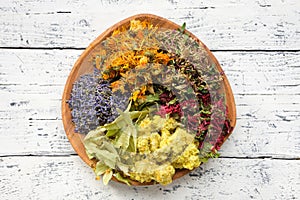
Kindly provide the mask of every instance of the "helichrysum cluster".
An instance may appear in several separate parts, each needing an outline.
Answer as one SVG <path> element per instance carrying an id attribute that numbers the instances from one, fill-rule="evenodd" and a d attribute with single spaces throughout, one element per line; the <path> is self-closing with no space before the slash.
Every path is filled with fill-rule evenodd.
<path id="1" fill-rule="evenodd" d="M 161 149 L 166 148 L 173 148 L 177 149 L 177 147 L 171 145 L 176 138 L 176 130 L 180 130 L 184 132 L 184 134 L 189 134 L 179 127 L 179 123 L 172 118 L 165 119 L 160 117 L 161 116 L 155 115 L 152 120 L 148 117 L 141 121 L 138 127 L 139 132 L 146 133 L 144 132 L 146 129 L 148 134 L 144 134 L 138 137 L 137 143 L 137 147 L 138 153 L 147 155 L 151 156 L 156 154 L 160 155 L 162 159 L 166 161 L 163 165 L 157 165 L 152 159 L 148 160 L 149 163 L 144 162 L 137 162 L 135 166 L 138 166 L 135 171 L 130 174 L 130 178 L 137 181 L 142 182 L 148 182 L 153 180 L 163 185 L 171 183 L 176 168 L 180 169 L 184 168 L 192 170 L 200 165 L 200 160 L 198 155 L 199 151 L 196 144 L 191 143 L 186 146 L 182 152 L 178 152 L 178 156 L 167 158 L 163 158 L 163 154 L 158 153 Z"/>

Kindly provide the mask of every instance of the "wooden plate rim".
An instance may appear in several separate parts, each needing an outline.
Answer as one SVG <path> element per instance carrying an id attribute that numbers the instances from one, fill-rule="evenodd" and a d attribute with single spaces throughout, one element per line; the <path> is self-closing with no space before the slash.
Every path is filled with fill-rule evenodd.
<path id="1" fill-rule="evenodd" d="M 127 18 L 117 23 L 105 31 L 96 38 L 86 49 L 80 56 L 77 60 L 72 69 L 67 79 L 62 98 L 62 118 L 64 129 L 69 140 L 72 146 L 82 160 L 87 164 L 92 167 L 95 165 L 95 161 L 88 158 L 85 151 L 82 141 L 83 137 L 81 135 L 74 132 L 74 126 L 71 120 L 71 112 L 66 102 L 70 98 L 70 94 L 72 87 L 72 85 L 79 75 L 79 69 L 83 61 L 96 46 L 102 41 L 106 38 L 110 36 L 113 31 L 118 27 L 125 25 L 128 25 L 131 20 L 136 19 L 142 20 L 146 19 L 152 21 L 157 21 L 163 25 L 167 24 L 167 27 L 174 29 L 177 29 L 181 27 L 173 22 L 161 17 L 151 14 L 139 14 Z M 225 88 L 226 98 L 226 102 L 228 107 L 229 113 L 230 124 L 233 130 L 236 124 L 236 107 L 233 94 L 228 80 L 225 74 L 222 73 Z M 207 51 L 209 56 L 216 65 L 219 72 L 223 72 L 223 71 L 219 63 L 215 57 L 205 44 L 189 31 L 185 30 L 185 33 L 194 39 Z M 174 180 L 179 178 L 190 172 L 190 170 L 185 169 L 177 171 L 173 178 Z M 155 184 L 154 182 L 146 183 L 142 183 L 135 181 L 131 181 L 131 185 L 150 185 Z M 229 136 L 232 132 L 232 130 L 225 139 L 224 142 Z M 115 177 L 112 179 L 116 181 Z"/>

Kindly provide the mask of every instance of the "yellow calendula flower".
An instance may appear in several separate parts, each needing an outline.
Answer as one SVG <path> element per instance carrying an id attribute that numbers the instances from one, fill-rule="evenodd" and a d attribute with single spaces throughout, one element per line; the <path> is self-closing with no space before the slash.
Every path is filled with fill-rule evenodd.
<path id="1" fill-rule="evenodd" d="M 140 90 L 135 90 L 137 91 L 133 92 L 132 97 L 130 99 L 134 101 L 136 101 L 140 93 Z"/>
<path id="2" fill-rule="evenodd" d="M 166 128 L 163 128 L 161 131 L 161 138 L 160 147 L 161 147 L 165 146 L 169 144 L 169 138 L 171 134 Z"/>
<path id="3" fill-rule="evenodd" d="M 148 57 L 144 56 L 143 55 L 139 61 L 139 63 L 140 65 L 144 65 L 148 63 Z"/>
<path id="4" fill-rule="evenodd" d="M 118 90 L 121 90 L 123 93 L 125 91 L 124 86 L 122 83 L 122 81 L 118 80 L 113 82 L 112 82 L 110 86 L 111 86 L 112 90 L 112 92 L 114 92 Z"/>
<path id="5" fill-rule="evenodd" d="M 105 80 L 109 79 L 109 74 L 104 73 L 102 76 L 103 79 Z"/>
<path id="6" fill-rule="evenodd" d="M 126 31 L 126 28 L 123 26 L 113 31 L 112 36 L 115 36 L 120 34 L 121 33 Z"/>
<path id="7" fill-rule="evenodd" d="M 135 20 L 131 20 L 130 23 L 130 30 L 134 31 L 141 30 L 146 28 L 150 29 L 154 26 L 153 25 L 146 21 Z"/>
<path id="8" fill-rule="evenodd" d="M 163 53 L 160 52 L 160 53 L 155 54 L 155 61 L 159 63 L 161 63 L 165 65 L 171 60 L 169 56 L 167 54 Z"/>
<path id="9" fill-rule="evenodd" d="M 144 99 L 145 97 L 145 93 L 147 89 L 147 88 L 148 87 L 144 86 L 139 90 L 134 91 L 131 98 L 130 99 L 134 101 L 136 101 L 138 99 Z"/>

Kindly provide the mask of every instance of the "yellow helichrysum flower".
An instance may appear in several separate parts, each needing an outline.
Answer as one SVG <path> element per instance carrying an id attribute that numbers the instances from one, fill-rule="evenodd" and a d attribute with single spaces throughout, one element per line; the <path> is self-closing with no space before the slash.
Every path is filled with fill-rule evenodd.
<path id="1" fill-rule="evenodd" d="M 169 141 L 168 139 L 171 134 L 166 128 L 162 128 L 164 129 L 161 129 L 161 138 L 160 147 L 162 147 L 168 145 Z"/>
<path id="2" fill-rule="evenodd" d="M 164 123 L 164 128 L 168 130 L 173 130 L 178 127 L 179 124 L 178 123 L 174 118 L 168 118 Z"/>
<path id="3" fill-rule="evenodd" d="M 199 159 L 199 156 L 195 155 L 191 156 L 189 156 L 188 161 L 184 162 L 183 165 L 184 168 L 191 170 L 199 166 L 201 163 Z"/>
<path id="4" fill-rule="evenodd" d="M 150 149 L 152 152 L 156 150 L 160 147 L 160 138 L 161 138 L 159 134 L 156 132 L 152 133 L 151 132 L 150 139 Z"/>
<path id="5" fill-rule="evenodd" d="M 130 179 L 138 181 L 142 183 L 147 182 L 151 182 L 153 179 L 153 175 L 149 173 L 146 172 L 144 173 L 131 172 L 130 175 Z"/>
<path id="6" fill-rule="evenodd" d="M 149 142 L 150 142 L 149 140 L 150 138 L 146 136 L 140 136 L 142 137 L 138 137 L 137 142 L 137 148 L 140 154 L 141 153 L 150 153 L 150 147 Z"/>
<path id="7" fill-rule="evenodd" d="M 176 158 L 174 162 L 171 164 L 176 168 L 180 168 L 178 169 L 185 168 L 191 170 L 197 167 L 201 164 L 198 154 L 199 154 L 199 151 L 197 147 L 194 143 L 192 143 L 188 145 L 188 146 L 180 156 Z"/>
<path id="8" fill-rule="evenodd" d="M 142 120 L 138 126 L 138 136 L 150 136 L 151 131 L 152 131 L 151 125 L 151 121 L 148 116 L 147 118 L 146 116 L 146 118 Z"/>
<path id="9" fill-rule="evenodd" d="M 139 125 L 139 127 L 144 128 L 151 126 L 151 120 L 147 117 L 144 119 L 143 119 Z"/>
<path id="10" fill-rule="evenodd" d="M 172 182 L 172 178 L 175 173 L 175 170 L 173 166 L 169 164 L 165 164 L 159 167 L 155 170 L 155 181 L 156 181 L 163 185 L 166 185 Z"/>

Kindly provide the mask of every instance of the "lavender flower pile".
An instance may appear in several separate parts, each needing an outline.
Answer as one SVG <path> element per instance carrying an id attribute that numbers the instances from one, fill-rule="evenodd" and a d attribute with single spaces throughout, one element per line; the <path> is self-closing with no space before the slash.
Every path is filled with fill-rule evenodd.
<path id="1" fill-rule="evenodd" d="M 91 130 L 95 129 L 97 126 L 106 124 L 113 121 L 118 115 L 116 108 L 119 108 L 120 110 L 124 110 L 127 104 L 127 99 L 117 95 L 113 97 L 109 82 L 102 79 L 98 78 L 93 74 L 83 74 L 74 84 L 72 90 L 70 99 L 68 102 L 70 109 L 71 109 L 72 119 L 75 125 L 75 132 L 83 134 L 87 134 Z"/>
<path id="2" fill-rule="evenodd" d="M 104 125 L 104 124 L 112 122 L 119 114 L 116 108 L 118 108 L 122 111 L 126 109 L 128 98 L 127 99 L 123 97 L 120 95 L 113 95 L 112 91 L 110 87 L 110 83 L 106 80 L 100 79 L 97 86 L 96 87 L 94 99 L 95 99 L 94 108 L 98 121 L 99 125 Z"/>
<path id="3" fill-rule="evenodd" d="M 96 112 L 93 108 L 93 107 L 95 103 L 94 96 L 96 85 L 96 81 L 95 77 L 91 74 L 85 74 L 87 75 L 82 75 L 74 84 L 72 90 L 70 99 L 68 102 L 70 109 L 71 109 L 72 119 L 75 125 L 75 132 L 79 132 L 85 134 L 86 134 L 92 129 L 96 128 L 99 124 L 97 119 Z"/>

